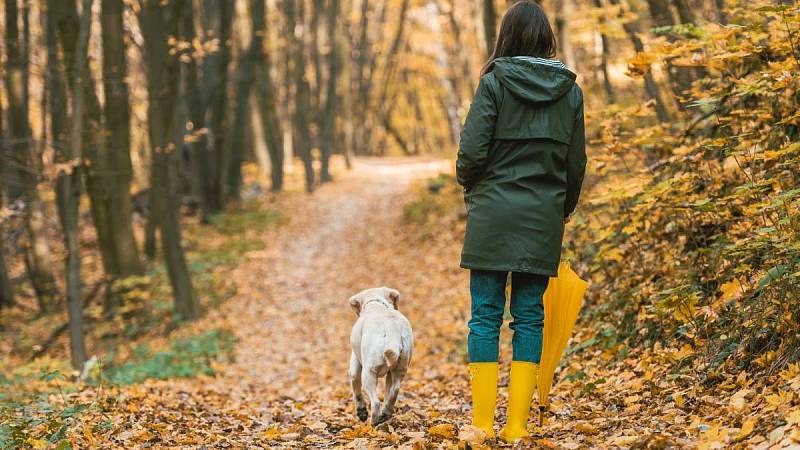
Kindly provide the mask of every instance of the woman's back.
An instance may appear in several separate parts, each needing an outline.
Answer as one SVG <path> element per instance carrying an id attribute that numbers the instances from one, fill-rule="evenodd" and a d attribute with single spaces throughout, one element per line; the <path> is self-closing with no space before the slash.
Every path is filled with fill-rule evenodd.
<path id="1" fill-rule="evenodd" d="M 561 63 L 552 59 L 556 54 L 555 36 L 542 8 L 532 0 L 522 0 L 515 3 L 504 15 L 494 49 L 483 71 L 479 86 L 462 132 L 457 164 L 457 180 L 465 188 L 467 223 L 461 266 L 470 270 L 471 318 L 469 322 L 468 348 L 473 404 L 473 425 L 492 438 L 497 389 L 500 328 L 504 322 L 507 276 L 513 273 L 509 310 L 514 320 L 510 326 L 514 331 L 506 423 L 500 433 L 501 439 L 510 443 L 528 435 L 527 425 L 534 388 L 537 383 L 542 350 L 542 333 L 544 317 L 543 295 L 548 285 L 548 276 L 557 276 L 565 218 L 571 214 L 577 204 L 586 165 L 582 91 L 575 83 L 576 76 Z"/>
<path id="2" fill-rule="evenodd" d="M 482 77 L 462 134 L 457 164 L 458 181 L 466 188 L 468 221 L 461 266 L 472 269 L 503 270 L 554 276 L 559 262 L 564 218 L 574 210 L 580 190 L 585 164 L 582 91 L 575 82 L 575 75 L 557 61 L 526 57 L 503 57 L 495 60 L 487 74 Z"/>

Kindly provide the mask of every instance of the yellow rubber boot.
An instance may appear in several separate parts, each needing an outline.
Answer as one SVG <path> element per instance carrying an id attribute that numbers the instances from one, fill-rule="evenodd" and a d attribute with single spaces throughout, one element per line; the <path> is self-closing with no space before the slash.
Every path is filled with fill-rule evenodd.
<path id="1" fill-rule="evenodd" d="M 498 362 L 481 362 L 479 363 L 470 363 L 469 367 L 471 378 L 471 386 L 473 409 L 472 425 L 477 428 L 482 430 L 491 438 L 496 437 L 493 428 L 497 393 L 498 371 Z"/>
<path id="2" fill-rule="evenodd" d="M 509 395 L 506 424 L 499 434 L 502 440 L 508 443 L 512 443 L 523 437 L 528 436 L 527 425 L 533 393 L 536 388 L 539 369 L 539 364 L 520 361 L 512 361 L 510 372 Z"/>

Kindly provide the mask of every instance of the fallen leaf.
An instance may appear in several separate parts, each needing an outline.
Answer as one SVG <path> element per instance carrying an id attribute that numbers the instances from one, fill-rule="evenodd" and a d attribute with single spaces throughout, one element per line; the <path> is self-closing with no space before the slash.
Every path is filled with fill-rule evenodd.
<path id="1" fill-rule="evenodd" d="M 740 430 L 736 438 L 737 440 L 741 440 L 747 437 L 753 432 L 756 422 L 754 419 L 749 419 L 744 421 Z"/>
<path id="2" fill-rule="evenodd" d="M 456 435 L 456 427 L 452 424 L 447 423 L 443 423 L 429 428 L 428 431 L 429 434 L 442 437 L 448 439 L 453 439 Z"/>
<path id="3" fill-rule="evenodd" d="M 487 439 L 487 434 L 482 430 L 472 426 L 468 425 L 459 430 L 458 437 L 459 441 L 466 442 L 473 444 L 481 444 Z"/>

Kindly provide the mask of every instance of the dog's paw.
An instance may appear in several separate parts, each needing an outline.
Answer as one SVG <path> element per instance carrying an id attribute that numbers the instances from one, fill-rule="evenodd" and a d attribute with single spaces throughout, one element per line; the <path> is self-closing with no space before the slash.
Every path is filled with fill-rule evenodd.
<path id="1" fill-rule="evenodd" d="M 367 420 L 368 418 L 368 411 L 366 406 L 365 405 L 363 406 L 358 406 L 357 409 L 357 418 L 363 422 Z"/>
<path id="2" fill-rule="evenodd" d="M 372 426 L 377 426 L 384 423 L 390 419 L 391 418 L 391 414 L 386 413 L 382 413 L 375 418 L 373 418 Z"/>

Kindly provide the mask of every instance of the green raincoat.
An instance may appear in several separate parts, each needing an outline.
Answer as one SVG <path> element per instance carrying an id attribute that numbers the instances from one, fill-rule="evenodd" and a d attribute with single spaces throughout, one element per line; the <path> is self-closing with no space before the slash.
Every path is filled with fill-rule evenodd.
<path id="1" fill-rule="evenodd" d="M 467 224 L 461 262 L 462 268 L 532 273 L 556 277 L 560 257 L 565 218 L 573 212 L 577 204 L 584 176 L 586 163 L 582 91 L 575 81 L 576 75 L 559 62 L 540 58 L 514 57 L 495 59 L 492 71 L 482 77 L 463 129 L 457 161 L 457 180 L 464 187 L 467 212 Z"/>

